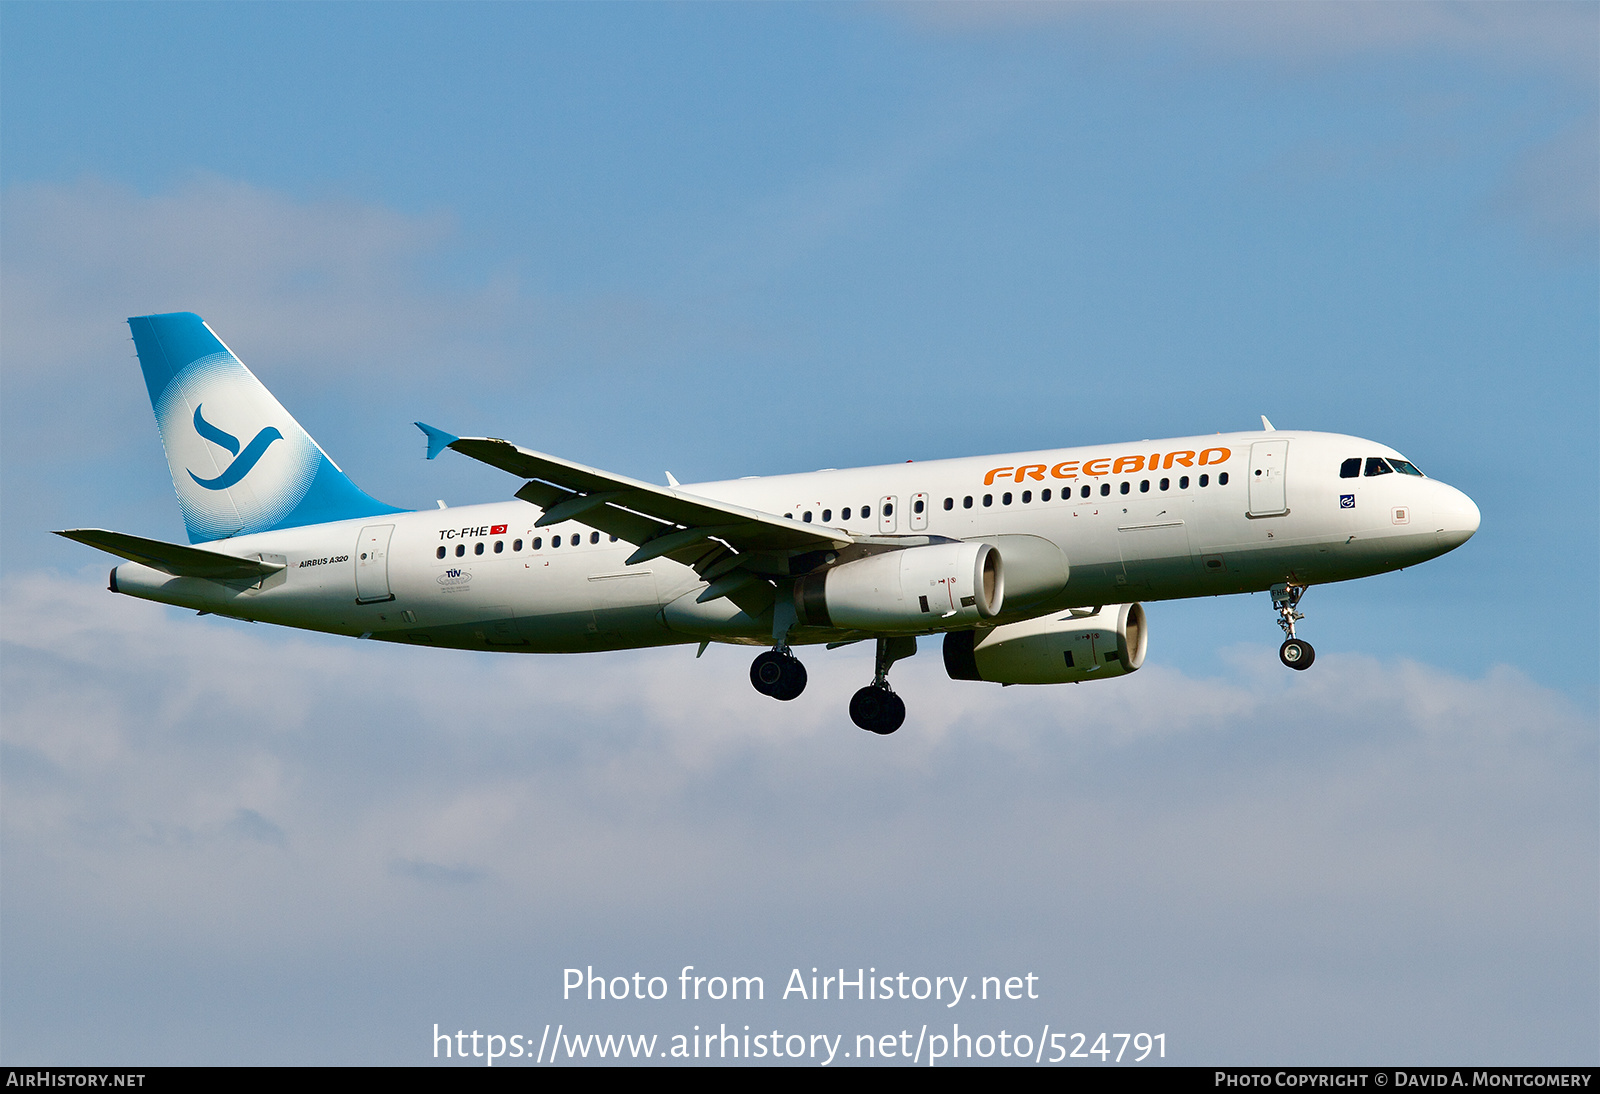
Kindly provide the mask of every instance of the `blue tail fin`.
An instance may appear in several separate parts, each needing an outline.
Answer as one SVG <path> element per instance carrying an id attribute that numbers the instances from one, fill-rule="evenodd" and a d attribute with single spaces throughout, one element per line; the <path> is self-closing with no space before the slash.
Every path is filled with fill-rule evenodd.
<path id="1" fill-rule="evenodd" d="M 198 543 L 267 530 L 404 512 L 376 500 L 356 487 L 298 423 L 196 314 L 174 313 L 128 319 L 191 543 Z"/>

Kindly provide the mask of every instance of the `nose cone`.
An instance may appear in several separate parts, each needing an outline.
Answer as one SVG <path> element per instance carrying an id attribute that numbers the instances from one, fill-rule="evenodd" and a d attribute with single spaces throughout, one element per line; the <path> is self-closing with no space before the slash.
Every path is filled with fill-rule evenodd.
<path id="1" fill-rule="evenodd" d="M 1440 548 L 1445 551 L 1451 550 L 1466 542 L 1478 529 L 1480 522 L 1480 511 L 1472 499 L 1462 492 L 1452 487 L 1444 486 L 1444 495 L 1436 503 L 1437 538 Z"/>

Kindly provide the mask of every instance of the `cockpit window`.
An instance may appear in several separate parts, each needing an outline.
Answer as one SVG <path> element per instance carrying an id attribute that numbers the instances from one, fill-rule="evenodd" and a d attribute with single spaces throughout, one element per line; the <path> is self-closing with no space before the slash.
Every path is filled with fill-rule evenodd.
<path id="1" fill-rule="evenodd" d="M 1370 457 L 1365 460 L 1365 477 L 1373 477 L 1393 473 L 1392 469 L 1384 458 Z"/>
<path id="2" fill-rule="evenodd" d="M 1423 473 L 1411 463 L 1403 460 L 1391 458 L 1388 462 L 1400 473 L 1423 477 Z"/>
<path id="3" fill-rule="evenodd" d="M 1358 457 L 1344 460 L 1340 467 L 1340 478 L 1354 478 L 1359 477 L 1361 469 L 1362 460 Z"/>

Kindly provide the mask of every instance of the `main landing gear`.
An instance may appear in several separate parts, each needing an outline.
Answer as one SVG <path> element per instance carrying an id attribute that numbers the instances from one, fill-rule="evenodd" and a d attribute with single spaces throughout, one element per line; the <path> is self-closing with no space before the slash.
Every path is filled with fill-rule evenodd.
<path id="1" fill-rule="evenodd" d="M 875 676 L 871 684 L 858 690 L 852 698 L 849 709 L 852 720 L 859 728 L 882 735 L 893 734 L 905 721 L 906 709 L 903 701 L 894 693 L 887 680 L 889 669 L 895 661 L 914 655 L 916 651 L 916 639 L 911 637 L 881 638 L 877 640 Z"/>
<path id="2" fill-rule="evenodd" d="M 1289 583 L 1272 586 L 1271 593 L 1273 605 L 1279 616 L 1279 624 L 1287 636 L 1279 651 L 1280 660 L 1287 668 L 1304 671 L 1314 663 L 1315 651 L 1310 643 L 1295 636 L 1295 623 L 1305 617 L 1296 608 L 1307 587 Z"/>
<path id="3" fill-rule="evenodd" d="M 798 697 L 805 689 L 807 682 L 807 673 L 802 663 L 786 648 L 765 651 L 753 661 L 750 671 L 751 682 L 757 691 L 782 701 L 789 701 Z"/>
<path id="4" fill-rule="evenodd" d="M 916 654 L 916 639 L 911 637 L 877 639 L 876 668 L 872 683 L 856 692 L 849 705 L 851 719 L 860 728 L 882 735 L 892 734 L 904 723 L 906 712 L 904 702 L 893 692 L 886 679 L 892 663 Z M 804 691 L 807 681 L 807 671 L 786 645 L 759 654 L 751 664 L 750 681 L 757 691 L 782 701 L 794 700 Z"/>

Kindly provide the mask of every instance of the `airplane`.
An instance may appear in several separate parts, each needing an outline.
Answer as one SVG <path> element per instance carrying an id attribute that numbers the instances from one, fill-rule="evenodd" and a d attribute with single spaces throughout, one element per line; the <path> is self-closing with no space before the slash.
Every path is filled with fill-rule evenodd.
<path id="1" fill-rule="evenodd" d="M 1289 669 L 1308 670 L 1316 653 L 1295 631 L 1306 588 L 1410 567 L 1459 547 L 1478 530 L 1480 510 L 1464 492 L 1429 477 L 1394 449 L 1359 437 L 1274 428 L 1262 415 L 1263 430 L 701 483 L 658 486 L 487 437 L 462 437 L 420 422 L 430 460 L 449 450 L 512 474 L 522 483 L 507 500 L 415 512 L 384 504 L 360 490 L 197 314 L 179 312 L 128 319 L 190 541 L 186 546 L 95 528 L 55 533 L 128 560 L 111 570 L 110 591 L 216 615 L 421 647 L 525 653 L 583 652 L 699 643 L 698 657 L 713 642 L 765 647 L 750 666 L 751 685 L 777 701 L 795 700 L 808 679 L 795 647 L 876 642 L 875 677 L 848 704 L 853 723 L 879 735 L 897 731 L 906 708 L 887 680 L 892 664 L 916 653 L 918 636 L 940 636 L 949 677 L 1007 685 L 1067 683 L 1121 677 L 1142 667 L 1149 642 L 1143 602 L 1267 590 L 1285 637 L 1278 656 Z"/>

